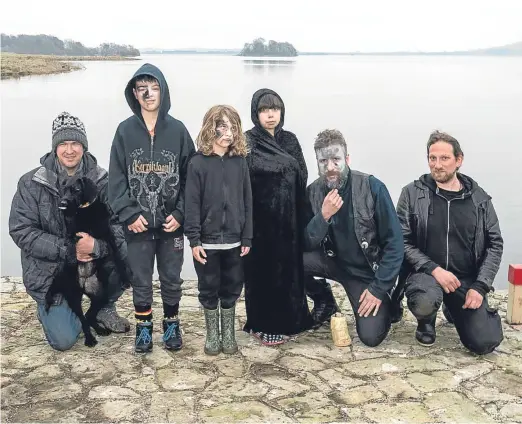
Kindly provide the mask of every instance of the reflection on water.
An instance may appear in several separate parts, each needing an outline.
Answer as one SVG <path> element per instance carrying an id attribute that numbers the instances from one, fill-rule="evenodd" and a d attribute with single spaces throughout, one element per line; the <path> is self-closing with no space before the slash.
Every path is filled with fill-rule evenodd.
<path id="1" fill-rule="evenodd" d="M 284 66 L 292 66 L 295 64 L 295 60 L 270 59 L 246 59 L 242 62 L 248 67 L 266 67 L 270 68 Z"/>

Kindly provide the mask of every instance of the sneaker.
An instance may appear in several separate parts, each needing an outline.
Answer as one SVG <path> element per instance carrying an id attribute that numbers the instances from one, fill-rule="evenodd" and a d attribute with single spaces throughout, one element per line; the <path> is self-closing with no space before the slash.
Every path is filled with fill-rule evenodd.
<path id="1" fill-rule="evenodd" d="M 180 350 L 182 347 L 182 336 L 180 326 L 180 322 L 178 318 L 174 318 L 172 319 L 163 319 L 162 323 L 164 332 L 163 339 L 165 348 L 169 350 Z"/>
<path id="2" fill-rule="evenodd" d="M 253 336 L 257 338 L 263 345 L 267 346 L 271 346 L 283 344 L 285 343 L 285 340 L 283 335 L 279 335 L 269 334 L 261 332 L 252 332 Z"/>
<path id="3" fill-rule="evenodd" d="M 103 307 L 97 314 L 96 319 L 99 325 L 112 332 L 117 333 L 125 333 L 130 331 L 130 322 L 126 318 L 119 316 L 114 305 Z"/>
<path id="4" fill-rule="evenodd" d="M 153 332 L 153 322 L 137 322 L 136 327 L 135 352 L 140 353 L 144 353 L 151 352 L 153 348 L 152 334 Z"/>

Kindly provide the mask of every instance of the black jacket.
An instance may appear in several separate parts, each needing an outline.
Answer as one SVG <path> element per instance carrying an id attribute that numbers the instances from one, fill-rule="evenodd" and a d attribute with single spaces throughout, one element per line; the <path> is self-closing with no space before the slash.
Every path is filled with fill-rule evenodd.
<path id="1" fill-rule="evenodd" d="M 242 246 L 252 247 L 252 196 L 249 173 L 245 158 L 238 156 L 221 156 L 214 154 L 206 156 L 198 152 L 189 162 L 187 177 L 185 201 L 185 233 L 192 247 L 198 246 L 203 243 L 216 244 L 226 244 L 241 241 Z"/>
<path id="2" fill-rule="evenodd" d="M 76 262 L 76 253 L 74 248 L 69 252 L 66 246 L 66 231 L 65 222 L 59 208 L 60 194 L 57 174 L 55 168 L 56 157 L 54 153 L 50 153 L 41 158 L 42 166 L 27 173 L 19 180 L 17 190 L 14 196 L 9 217 L 9 232 L 16 245 L 21 249 L 21 258 L 24 284 L 28 293 L 38 302 L 44 302 L 46 294 L 53 281 L 54 276 L 65 262 Z M 97 165 L 97 161 L 90 153 L 86 152 L 83 157 L 83 174 L 96 183 L 99 189 L 98 200 L 107 205 L 107 190 L 108 176 L 107 171 Z M 125 240 L 122 227 L 119 223 L 115 222 L 111 228 L 116 240 L 120 257 L 125 260 L 127 253 Z M 109 252 L 105 242 L 97 241 L 106 256 Z M 115 272 L 115 266 L 113 262 L 107 265 L 113 267 L 109 272 Z"/>
<path id="3" fill-rule="evenodd" d="M 426 255 L 427 233 L 429 212 L 432 204 L 432 197 L 433 193 L 429 186 L 420 180 L 416 180 L 403 188 L 397 206 L 397 212 L 401 223 L 405 246 L 405 270 L 401 274 L 398 285 L 402 286 L 409 272 L 429 272 L 432 259 Z M 497 216 L 489 195 L 471 178 L 459 173 L 459 177 L 464 184 L 470 187 L 471 198 L 475 207 L 476 227 L 472 249 L 477 271 L 476 281 L 479 283 L 477 288 L 485 288 L 487 292 L 491 289 L 500 265 L 503 251 L 503 241 Z"/>
<path id="4" fill-rule="evenodd" d="M 184 193 L 187 167 L 189 159 L 194 152 L 194 144 L 184 124 L 168 114 L 171 105 L 168 86 L 162 72 L 153 65 L 145 64 L 135 73 L 125 89 L 125 97 L 134 115 L 122 122 L 117 128 L 111 150 L 109 172 L 110 177 L 108 194 L 111 207 L 121 222 L 125 224 L 125 228 L 136 220 L 141 213 L 148 222 L 148 231 L 136 236 L 148 238 L 182 234 L 182 227 L 173 233 L 166 233 L 162 229 L 166 219 L 171 213 L 182 226 L 184 222 Z M 135 78 L 140 75 L 151 75 L 159 81 L 161 98 L 159 113 L 153 138 L 149 133 L 141 113 L 141 108 L 133 93 Z"/>
<path id="5" fill-rule="evenodd" d="M 369 284 L 368 291 L 381 300 L 393 287 L 399 273 L 404 256 L 404 245 L 400 226 L 393 203 L 386 187 L 382 182 L 373 176 L 350 169 L 350 176 L 346 187 L 340 193 L 344 201 L 343 207 L 331 218 L 330 222 L 326 222 L 322 215 L 322 205 L 327 193 L 323 179 L 319 178 L 308 187 L 309 215 L 311 219 L 306 228 L 305 235 L 305 244 L 308 251 L 321 247 L 325 248 L 325 240 L 327 236 L 331 244 L 328 248 L 332 248 L 336 254 L 334 258 L 339 267 L 349 275 Z"/>

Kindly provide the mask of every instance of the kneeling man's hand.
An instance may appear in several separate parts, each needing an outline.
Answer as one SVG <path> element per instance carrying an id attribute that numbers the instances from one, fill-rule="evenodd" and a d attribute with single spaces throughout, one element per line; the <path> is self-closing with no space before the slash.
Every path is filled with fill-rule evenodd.
<path id="1" fill-rule="evenodd" d="M 463 306 L 461 307 L 464 309 L 478 309 L 481 305 L 483 301 L 483 297 L 480 293 L 473 289 L 469 289 L 467 292 L 465 302 Z"/>
<path id="2" fill-rule="evenodd" d="M 82 238 L 77 242 L 76 247 L 77 260 L 80 262 L 88 262 L 93 260 L 91 253 L 93 252 L 95 239 L 89 234 L 82 232 L 80 232 L 76 235 Z"/>
<path id="3" fill-rule="evenodd" d="M 434 277 L 437 282 L 443 289 L 447 294 L 454 292 L 461 286 L 461 284 L 457 277 L 452 273 L 444 269 L 439 266 L 432 272 L 432 276 Z"/>
<path id="4" fill-rule="evenodd" d="M 373 310 L 373 316 L 376 316 L 381 305 L 382 301 L 377 298 L 373 295 L 366 289 L 362 294 L 359 300 L 359 305 L 358 314 L 363 317 L 368 317 Z"/>

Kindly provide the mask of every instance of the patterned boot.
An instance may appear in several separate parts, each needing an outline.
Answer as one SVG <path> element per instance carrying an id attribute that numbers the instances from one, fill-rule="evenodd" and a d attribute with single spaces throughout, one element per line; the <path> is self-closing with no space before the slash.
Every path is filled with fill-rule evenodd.
<path id="1" fill-rule="evenodd" d="M 235 335 L 235 305 L 228 309 L 221 308 L 221 324 L 222 340 L 223 352 L 226 354 L 235 354 L 238 350 L 238 346 L 236 342 Z"/>
<path id="2" fill-rule="evenodd" d="M 219 333 L 219 309 L 217 308 L 213 310 L 208 309 L 204 309 L 205 318 L 206 324 L 206 338 L 204 350 L 205 354 L 210 355 L 218 355 L 221 351 L 221 345 Z"/>

